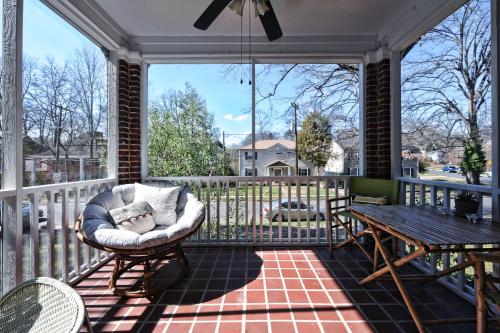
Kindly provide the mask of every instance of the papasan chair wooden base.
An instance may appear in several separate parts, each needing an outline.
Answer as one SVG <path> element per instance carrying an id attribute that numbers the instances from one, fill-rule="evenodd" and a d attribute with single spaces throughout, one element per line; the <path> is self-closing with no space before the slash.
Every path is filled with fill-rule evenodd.
<path id="1" fill-rule="evenodd" d="M 178 284 L 181 280 L 189 274 L 189 270 L 188 261 L 183 252 L 180 244 L 168 247 L 164 249 L 160 249 L 156 254 L 142 255 L 123 254 L 115 253 L 115 265 L 109 281 L 109 287 L 115 295 L 129 297 L 145 297 L 152 300 L 153 296 L 159 292 L 166 289 L 171 288 Z M 179 271 L 176 277 L 167 284 L 163 284 L 153 288 L 151 279 L 154 273 L 154 261 L 158 261 L 167 260 L 171 261 L 175 260 L 179 267 Z M 121 276 L 137 265 L 143 265 L 143 285 L 141 289 L 133 289 L 125 287 L 118 287 L 117 283 Z"/>
<path id="2" fill-rule="evenodd" d="M 171 243 L 164 246 L 132 250 L 123 250 L 104 247 L 84 237 L 81 231 L 81 219 L 79 219 L 75 225 L 75 230 L 79 239 L 83 242 L 95 248 L 113 253 L 115 257 L 115 265 L 109 281 L 109 288 L 118 296 L 153 299 L 154 295 L 166 289 L 172 288 L 185 278 L 189 273 L 189 263 L 181 247 L 181 242 L 192 235 L 197 232 L 197 228 L 174 243 Z M 164 260 L 175 261 L 179 267 L 179 272 L 170 282 L 153 288 L 151 279 L 155 271 L 153 266 Z M 143 284 L 141 289 L 133 289 L 133 287 L 121 287 L 116 284 L 122 275 L 130 271 L 133 267 L 143 264 Z"/>

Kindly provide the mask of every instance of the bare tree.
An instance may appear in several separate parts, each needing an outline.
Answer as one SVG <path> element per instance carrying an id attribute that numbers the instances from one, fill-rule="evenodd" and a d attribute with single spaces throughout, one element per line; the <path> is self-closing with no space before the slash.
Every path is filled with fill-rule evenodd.
<path id="1" fill-rule="evenodd" d="M 293 108 L 282 109 L 276 106 L 295 104 L 299 106 L 298 123 L 302 122 L 310 112 L 317 111 L 331 119 L 334 140 L 341 141 L 347 145 L 354 147 L 353 142 L 358 142 L 359 128 L 359 79 L 358 66 L 353 64 L 266 64 L 258 66 L 256 78 L 257 107 L 261 110 L 268 110 L 275 123 L 278 118 L 290 124 L 293 120 Z M 240 75 L 239 65 L 226 66 L 225 75 L 234 77 Z"/>
<path id="2" fill-rule="evenodd" d="M 452 15 L 422 37 L 420 41 L 412 46 L 412 50 L 406 53 L 402 63 L 403 123 L 404 138 L 408 144 L 418 145 L 423 132 L 428 133 L 427 141 L 437 142 L 442 148 L 464 147 L 468 144 L 478 148 L 477 156 L 481 156 L 482 134 L 489 127 L 490 106 L 488 102 L 490 94 L 491 76 L 491 38 L 489 0 L 471 0 Z M 466 174 L 467 182 L 478 184 L 481 171 L 484 167 L 484 156 L 483 162 L 467 170 Z"/>
<path id="3" fill-rule="evenodd" d="M 82 48 L 75 50 L 75 55 L 70 63 L 69 70 L 71 74 L 71 83 L 74 93 L 76 105 L 81 114 L 84 119 L 83 126 L 86 128 L 89 142 L 89 157 L 94 159 L 94 153 L 97 148 L 97 142 L 98 132 L 102 127 L 106 120 L 106 105 L 107 101 L 106 90 L 106 64 L 103 57 L 96 48 L 92 48 L 84 45 Z"/>
<path id="4" fill-rule="evenodd" d="M 38 132 L 40 143 L 47 146 L 55 156 L 54 167 L 55 172 L 60 172 L 60 164 L 61 150 L 64 146 L 65 137 L 65 133 L 71 132 L 71 135 L 75 135 L 74 130 L 69 131 L 67 127 L 72 124 L 71 118 L 79 116 L 74 111 L 74 98 L 71 86 L 69 80 L 69 67 L 68 63 L 59 64 L 54 58 L 47 58 L 44 63 L 40 66 L 39 75 L 36 81 L 33 85 L 32 89 L 28 90 L 27 94 L 36 105 L 37 109 L 47 116 L 40 125 L 44 127 L 38 128 Z"/>

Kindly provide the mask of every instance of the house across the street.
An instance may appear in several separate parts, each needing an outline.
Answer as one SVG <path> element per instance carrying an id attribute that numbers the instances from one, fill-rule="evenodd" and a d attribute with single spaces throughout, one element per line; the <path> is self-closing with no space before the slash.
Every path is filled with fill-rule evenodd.
<path id="1" fill-rule="evenodd" d="M 255 176 L 293 176 L 297 175 L 304 176 L 316 175 L 316 168 L 310 161 L 298 159 L 298 171 L 296 170 L 295 161 L 296 156 L 295 149 L 295 142 L 290 140 L 261 140 L 255 142 Z M 252 144 L 241 147 L 239 150 L 239 174 L 242 176 L 253 176 L 252 165 Z M 331 156 L 335 158 L 338 156 L 340 158 L 340 162 L 329 161 L 330 166 L 343 168 L 343 152 L 340 146 L 336 145 L 335 154 Z M 325 168 L 321 167 L 319 171 L 320 176 L 325 174 Z"/>

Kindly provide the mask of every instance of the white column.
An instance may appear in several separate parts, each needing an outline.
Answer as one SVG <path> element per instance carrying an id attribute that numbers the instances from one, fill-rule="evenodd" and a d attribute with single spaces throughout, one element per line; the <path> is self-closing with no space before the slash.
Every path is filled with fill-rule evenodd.
<path id="1" fill-rule="evenodd" d="M 491 25 L 491 48 L 492 56 L 491 85 L 491 90 L 492 136 L 492 200 L 493 220 L 496 222 L 500 222 L 500 205 L 499 201 L 500 173 L 500 144 L 499 133 L 500 129 L 499 106 L 499 94 L 498 90 L 499 84 L 498 78 L 499 74 L 499 57 L 500 53 L 498 36 L 500 32 L 499 21 L 500 23 L 499 10 L 498 5 L 496 0 L 491 0 Z"/>
<path id="2" fill-rule="evenodd" d="M 3 63 L 2 82 L 2 127 L 3 161 L 2 190 L 15 190 L 15 195 L 4 200 L 2 212 L 3 216 L 3 225 L 1 281 L 3 294 L 22 281 L 22 193 L 24 164 L 23 159 L 23 149 L 22 126 L 23 111 L 21 94 L 22 84 L 22 34 L 23 12 L 23 0 L 4 0 L 3 7 L 3 50 L 2 59 Z"/>
<path id="3" fill-rule="evenodd" d="M 401 126 L 401 58 L 399 50 L 391 52 L 390 62 L 391 110 L 391 175 L 393 179 L 401 176 L 401 153 L 402 149 Z"/>
<path id="4" fill-rule="evenodd" d="M 108 178 L 118 178 L 118 102 L 118 56 L 116 52 L 111 52 L 108 61 L 108 165 Z"/>
<path id="5" fill-rule="evenodd" d="M 365 155 L 366 147 L 366 139 L 365 135 L 366 131 L 366 123 L 365 119 L 366 107 L 365 99 L 366 93 L 365 94 L 366 84 L 366 66 L 364 63 L 360 63 L 359 66 L 359 158 L 358 175 L 362 176 L 366 176 L 366 153 Z"/>
<path id="6" fill-rule="evenodd" d="M 141 115 L 140 113 L 141 121 L 140 119 L 141 125 L 141 177 L 143 182 L 148 175 L 148 76 L 149 64 L 143 61 L 141 64 Z"/>

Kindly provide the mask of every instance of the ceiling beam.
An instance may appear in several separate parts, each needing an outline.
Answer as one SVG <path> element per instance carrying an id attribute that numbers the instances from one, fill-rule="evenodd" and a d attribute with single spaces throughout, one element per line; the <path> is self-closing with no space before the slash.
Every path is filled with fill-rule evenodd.
<path id="1" fill-rule="evenodd" d="M 320 56 L 361 57 L 368 52 L 378 49 L 380 45 L 377 34 L 367 35 L 308 36 L 285 36 L 274 42 L 270 42 L 263 36 L 252 37 L 251 49 L 252 55 L 267 56 L 290 56 L 299 55 Z M 239 57 L 241 50 L 241 41 L 239 36 L 151 36 L 149 37 L 138 37 L 132 38 L 130 45 L 134 49 L 142 53 L 145 58 L 172 57 L 187 55 L 197 57 L 204 56 Z M 248 55 L 248 40 L 244 35 L 243 42 L 243 54 Z"/>

